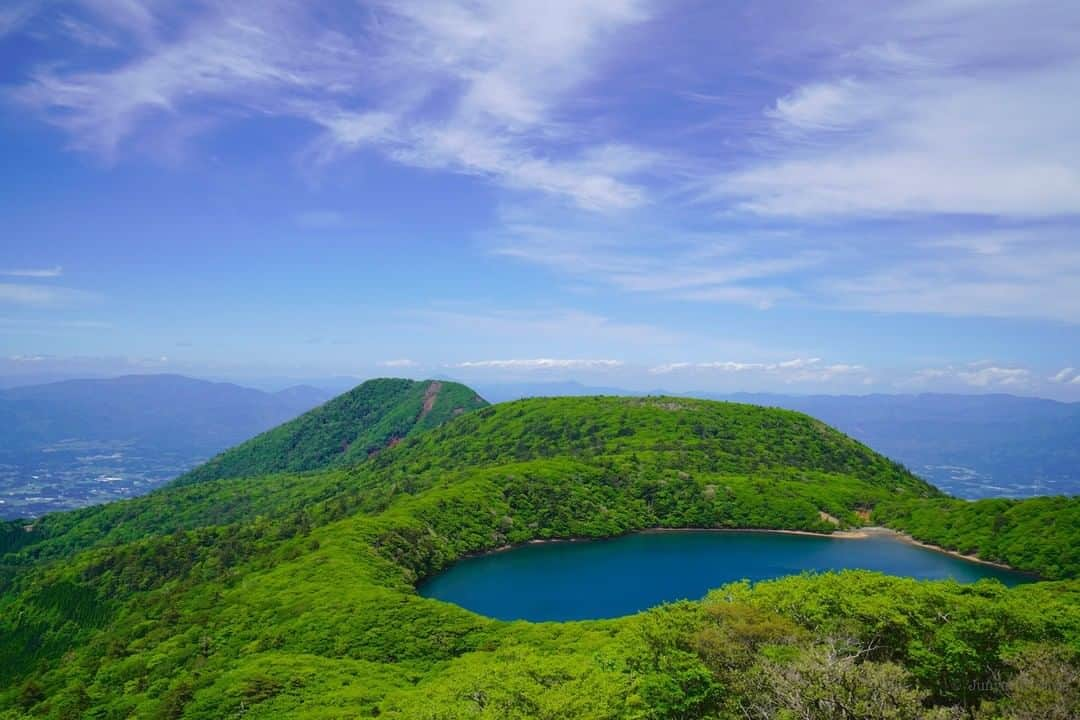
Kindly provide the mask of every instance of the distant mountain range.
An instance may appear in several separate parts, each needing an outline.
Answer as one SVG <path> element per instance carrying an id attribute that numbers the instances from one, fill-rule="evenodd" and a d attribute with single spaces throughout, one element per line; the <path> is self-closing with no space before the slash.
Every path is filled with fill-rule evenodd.
<path id="1" fill-rule="evenodd" d="M 968 498 L 1080 493 L 1080 404 L 1001 394 L 972 395 L 933 394 L 849 396 L 690 392 L 682 395 L 798 410 L 818 418 L 882 453 L 897 460 L 951 494 Z M 610 387 L 588 386 L 573 382 L 476 385 L 477 391 L 492 403 L 532 396 L 674 394 L 661 390 L 645 393 Z"/>
<path id="2" fill-rule="evenodd" d="M 284 457 L 291 426 L 309 442 L 319 438 L 332 440 L 343 464 L 365 454 L 369 445 L 412 431 L 406 425 L 352 432 L 356 428 L 341 426 L 342 438 L 328 430 L 325 437 L 305 425 L 288 425 L 262 437 L 257 446 L 245 442 L 329 400 L 336 393 L 326 388 L 345 379 L 266 392 L 230 383 L 212 382 L 175 375 L 136 375 L 109 379 L 75 380 L 0 390 L 0 518 L 28 516 L 145 493 L 231 447 L 239 445 L 224 459 L 262 472 L 303 469 L 301 465 L 274 465 Z M 682 395 L 793 409 L 815 416 L 906 466 L 951 494 L 968 498 L 1080 493 L 1080 404 L 1005 395 L 916 395 L 814 396 L 697 392 Z M 643 395 L 648 393 L 567 381 L 550 383 L 487 384 L 474 386 L 481 397 L 495 403 L 530 396 Z M 409 419 L 417 417 L 428 384 L 399 381 L 408 385 L 391 403 Z M 458 402 L 458 386 L 446 379 L 434 419 L 443 409 L 442 401 Z M 337 405 L 329 404 L 325 411 L 308 417 L 307 424 L 333 421 Z M 397 417 L 380 404 L 380 416 Z M 347 392 L 338 404 L 358 399 Z M 212 472 L 213 463 L 199 472 Z"/>
<path id="3" fill-rule="evenodd" d="M 24 516 L 139 494 L 184 472 L 206 458 L 288 420 L 330 399 L 331 392 L 308 386 L 295 386 L 273 394 L 228 383 L 209 382 L 176 375 L 134 375 L 109 379 L 75 380 L 0 390 L 0 517 Z"/>
<path id="4" fill-rule="evenodd" d="M 110 379 L 72 380 L 0 391 L 0 436 L 5 450 L 34 449 L 67 440 L 105 441 L 128 440 L 170 449 L 190 449 L 203 450 L 226 447 L 249 438 L 252 434 L 276 425 L 329 399 L 327 391 L 308 386 L 296 386 L 272 394 L 229 383 L 210 382 L 177 375 L 131 375 Z"/>

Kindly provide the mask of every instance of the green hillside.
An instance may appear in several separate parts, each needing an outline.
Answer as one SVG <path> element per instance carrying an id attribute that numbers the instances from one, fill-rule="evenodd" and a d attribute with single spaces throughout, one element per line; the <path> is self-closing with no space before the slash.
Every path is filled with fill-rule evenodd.
<path id="1" fill-rule="evenodd" d="M 918 499 L 895 499 L 880 504 L 874 511 L 875 521 L 909 534 L 920 540 L 943 548 L 1032 571 L 1050 579 L 1080 576 L 1080 496 L 1068 497 L 1057 496 L 1023 499 L 985 499 L 972 502 L 950 498 Z"/>
<path id="2" fill-rule="evenodd" d="M 859 571 L 719 588 L 702 602 L 681 602 L 611 621 L 531 624 L 498 622 L 416 594 L 415 583 L 466 554 L 537 538 L 613 535 L 652 526 L 747 527 L 830 530 L 863 522 L 864 511 L 894 501 L 936 503 L 940 494 L 896 464 L 804 414 L 752 406 L 668 398 L 579 398 L 520 401 L 470 412 L 344 468 L 320 473 L 206 481 L 133 501 L 97 524 L 87 514 L 68 524 L 51 518 L 8 544 L 6 585 L 0 598 L 0 718 L 439 718 L 849 718 L 1070 717 L 1080 633 L 1080 585 L 1073 581 L 1006 588 L 996 583 L 918 582 Z"/>
<path id="3" fill-rule="evenodd" d="M 355 464 L 411 435 L 435 427 L 463 412 L 488 405 L 474 391 L 457 383 L 437 381 L 415 381 L 404 379 L 375 379 L 370 380 L 291 421 L 270 430 L 219 455 L 176 480 L 179 485 L 203 482 L 214 479 L 262 475 L 280 472 L 299 472 Z"/>

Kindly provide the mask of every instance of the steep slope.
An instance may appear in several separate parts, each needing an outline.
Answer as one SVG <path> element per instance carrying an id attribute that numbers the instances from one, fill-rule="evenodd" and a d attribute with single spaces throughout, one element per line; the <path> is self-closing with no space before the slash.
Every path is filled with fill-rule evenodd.
<path id="1" fill-rule="evenodd" d="M 414 434 L 439 425 L 466 411 L 485 406 L 486 402 L 470 389 L 457 383 L 400 379 L 374 379 L 366 382 L 292 421 L 266 432 L 223 453 L 176 480 L 176 484 L 183 485 L 230 477 L 246 477 L 281 472 L 299 472 L 353 464 Z"/>
<path id="2" fill-rule="evenodd" d="M 222 480 L 162 491 L 162 502 L 191 500 L 197 490 L 210 506 L 225 487 L 242 503 L 245 490 L 270 485 L 258 509 L 232 523 L 152 536 L 38 565 L 15 579 L 0 598 L 0 717 L 218 717 L 571 718 L 733 718 L 753 702 L 760 717 L 800 716 L 784 701 L 845 686 L 874 698 L 889 679 L 889 702 L 904 703 L 903 718 L 923 717 L 925 707 L 1012 701 L 1002 683 L 1027 662 L 1010 655 L 1018 645 L 1040 641 L 1055 649 L 1080 639 L 1080 587 L 1039 583 L 1018 589 L 908 581 L 865 572 L 792 579 L 757 586 L 731 585 L 701 603 L 682 603 L 615 621 L 539 625 L 497 622 L 415 594 L 414 583 L 465 554 L 538 538 L 612 535 L 655 525 L 727 526 L 732 525 L 830 530 L 819 511 L 856 523 L 855 511 L 894 497 L 933 497 L 936 491 L 895 464 L 806 415 L 780 410 L 672 398 L 530 400 L 478 410 L 388 449 L 346 471 L 307 475 L 296 481 Z M 830 682 L 827 653 L 849 650 L 861 658 L 850 676 Z M 978 682 L 992 688 L 985 697 L 967 693 Z"/>

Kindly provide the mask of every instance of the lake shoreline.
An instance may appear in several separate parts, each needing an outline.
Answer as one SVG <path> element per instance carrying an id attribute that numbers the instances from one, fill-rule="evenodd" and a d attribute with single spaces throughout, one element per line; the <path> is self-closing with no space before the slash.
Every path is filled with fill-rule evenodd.
<path id="1" fill-rule="evenodd" d="M 1020 569 L 1004 563 L 984 559 L 977 556 L 969 555 L 918 540 L 910 535 L 884 526 L 867 526 L 849 530 L 837 530 L 829 533 L 801 530 L 758 528 L 655 527 L 632 531 L 621 535 L 607 536 L 575 536 L 563 538 L 536 538 L 518 543 L 506 544 L 487 550 L 472 552 L 461 556 L 459 560 L 504 552 L 529 545 L 584 542 L 611 539 L 633 534 L 680 533 L 691 532 L 714 533 L 756 533 L 779 534 L 825 538 L 859 540 L 874 537 L 888 536 L 902 542 L 971 562 L 985 565 L 1039 579 L 1042 578 L 1036 573 Z"/>
<path id="2" fill-rule="evenodd" d="M 1042 578 L 1038 573 L 1014 567 L 1005 563 L 984 559 L 974 555 L 965 554 L 958 551 L 948 549 L 929 543 L 921 541 L 906 533 L 882 526 L 880 530 L 895 536 L 900 541 L 957 558 L 994 567 L 1041 580 Z"/>

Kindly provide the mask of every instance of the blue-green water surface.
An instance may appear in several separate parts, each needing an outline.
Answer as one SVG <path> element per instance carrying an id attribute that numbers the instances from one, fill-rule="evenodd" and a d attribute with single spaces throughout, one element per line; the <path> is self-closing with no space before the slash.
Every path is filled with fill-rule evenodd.
<path id="1" fill-rule="evenodd" d="M 990 577 L 1009 585 L 1031 580 L 1027 576 L 912 545 L 886 533 L 858 539 L 757 532 L 671 531 L 634 534 L 612 539 L 532 544 L 463 560 L 419 586 L 421 595 L 447 601 L 487 616 L 506 620 L 523 619 L 535 621 L 607 618 L 634 613 L 670 600 L 702 598 L 709 589 L 740 579 L 763 580 L 810 571 L 864 569 L 923 579 L 953 578 L 964 583 Z"/>

